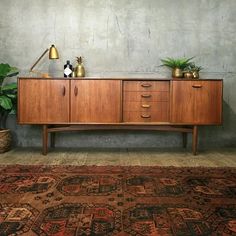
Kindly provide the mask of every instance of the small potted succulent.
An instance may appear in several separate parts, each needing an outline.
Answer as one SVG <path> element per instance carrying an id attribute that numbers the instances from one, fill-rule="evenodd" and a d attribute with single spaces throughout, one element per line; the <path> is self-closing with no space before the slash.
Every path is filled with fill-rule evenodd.
<path id="1" fill-rule="evenodd" d="M 12 68 L 9 64 L 5 64 L 1 63 L 0 66 L 0 154 L 9 150 L 11 145 L 11 135 L 10 130 L 6 128 L 6 121 L 9 114 L 11 112 L 15 111 L 16 107 L 17 95 L 17 83 L 6 83 L 8 78 L 17 75 L 19 72 L 17 68 L 13 67 Z"/>
<path id="2" fill-rule="evenodd" d="M 199 70 L 200 72 L 203 68 L 201 66 L 197 66 L 194 62 L 191 62 L 187 68 L 185 69 L 184 73 L 184 77 L 187 78 L 199 79 Z"/>
<path id="3" fill-rule="evenodd" d="M 193 57 L 189 58 L 172 58 L 168 57 L 165 59 L 161 59 L 161 62 L 164 63 L 160 66 L 165 66 L 172 69 L 172 77 L 175 78 L 183 78 L 184 75 L 183 72 L 190 64 Z"/>

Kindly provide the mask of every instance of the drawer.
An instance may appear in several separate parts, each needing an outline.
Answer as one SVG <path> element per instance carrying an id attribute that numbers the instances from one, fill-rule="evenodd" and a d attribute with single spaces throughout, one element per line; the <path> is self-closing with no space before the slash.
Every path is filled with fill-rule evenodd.
<path id="1" fill-rule="evenodd" d="M 123 122 L 169 122 L 169 111 L 168 107 L 163 107 L 163 109 L 156 109 L 152 111 L 124 111 L 123 114 Z"/>
<path id="2" fill-rule="evenodd" d="M 169 108 L 169 102 L 149 102 L 141 101 L 139 102 L 124 102 L 123 105 L 123 111 L 130 111 L 128 112 L 134 111 L 147 112 L 151 112 L 151 113 L 155 111 L 156 110 L 165 110 L 165 107 Z"/>
<path id="3" fill-rule="evenodd" d="M 124 81 L 124 85 L 123 90 L 126 91 L 169 91 L 169 81 Z"/>
<path id="4" fill-rule="evenodd" d="M 125 91 L 124 94 L 124 101 L 128 102 L 137 101 L 135 102 L 142 101 L 147 101 L 152 102 L 157 101 L 169 101 L 169 92 L 167 91 L 153 92 L 145 91 L 147 92 L 137 91 Z"/>

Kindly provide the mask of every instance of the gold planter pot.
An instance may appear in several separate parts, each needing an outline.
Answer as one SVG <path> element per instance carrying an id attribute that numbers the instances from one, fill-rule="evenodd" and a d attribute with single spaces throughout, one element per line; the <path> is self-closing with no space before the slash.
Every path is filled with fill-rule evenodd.
<path id="1" fill-rule="evenodd" d="M 199 79 L 199 72 L 197 71 L 193 71 L 192 73 L 193 75 L 194 80 L 195 79 Z"/>
<path id="2" fill-rule="evenodd" d="M 191 79 L 193 79 L 193 73 L 191 72 L 185 72 L 184 74 L 184 78 Z"/>
<path id="3" fill-rule="evenodd" d="M 172 77 L 175 78 L 183 78 L 183 71 L 182 70 L 178 68 L 174 68 L 172 71 Z"/>

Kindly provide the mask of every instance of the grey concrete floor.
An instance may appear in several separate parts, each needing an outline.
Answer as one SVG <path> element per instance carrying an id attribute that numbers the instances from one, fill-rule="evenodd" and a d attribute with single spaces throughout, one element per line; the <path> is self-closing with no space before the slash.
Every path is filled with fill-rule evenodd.
<path id="1" fill-rule="evenodd" d="M 129 165 L 146 166 L 187 166 L 225 167 L 236 167 L 236 148 L 200 150 L 197 156 L 192 155 L 191 150 L 177 149 L 71 149 L 59 148 L 51 149 L 47 155 L 43 156 L 40 148 L 17 148 L 0 155 L 0 164 L 4 165 L 13 164 L 28 164 L 65 165 L 114 165 L 131 166 Z"/>

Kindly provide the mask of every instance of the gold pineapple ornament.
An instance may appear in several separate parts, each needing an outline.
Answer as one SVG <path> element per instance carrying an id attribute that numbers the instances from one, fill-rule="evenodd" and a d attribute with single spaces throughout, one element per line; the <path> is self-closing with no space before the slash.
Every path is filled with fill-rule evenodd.
<path id="1" fill-rule="evenodd" d="M 81 57 L 77 57 L 77 63 L 78 63 L 76 67 L 75 68 L 75 76 L 78 77 L 85 77 L 85 69 L 82 62 L 82 57 L 80 56 Z"/>

